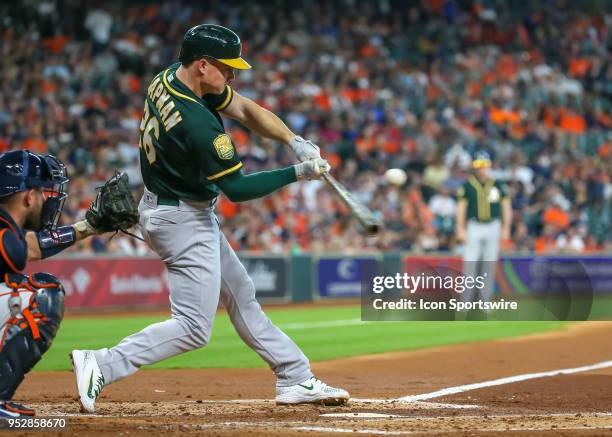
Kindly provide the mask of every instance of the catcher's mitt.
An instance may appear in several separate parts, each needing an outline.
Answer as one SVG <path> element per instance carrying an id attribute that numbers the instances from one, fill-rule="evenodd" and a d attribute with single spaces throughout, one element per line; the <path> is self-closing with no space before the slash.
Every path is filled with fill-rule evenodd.
<path id="1" fill-rule="evenodd" d="M 101 187 L 97 188 L 98 192 L 96 197 L 86 213 L 86 219 L 92 227 L 101 232 L 119 231 L 120 230 L 124 231 L 138 223 L 139 217 L 137 206 L 128 186 L 128 175 L 122 172 L 115 175 L 111 178 Z"/>

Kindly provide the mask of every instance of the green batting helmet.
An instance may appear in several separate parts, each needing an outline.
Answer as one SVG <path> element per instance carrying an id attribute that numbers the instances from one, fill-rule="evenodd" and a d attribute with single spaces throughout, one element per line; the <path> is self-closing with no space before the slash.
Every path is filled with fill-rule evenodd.
<path id="1" fill-rule="evenodd" d="M 185 33 L 181 47 L 179 57 L 181 63 L 186 64 L 205 56 L 214 58 L 220 62 L 237 69 L 250 69 L 251 67 L 245 60 L 241 58 L 241 41 L 238 35 L 231 30 L 222 26 L 214 24 L 201 24 L 191 28 Z"/>

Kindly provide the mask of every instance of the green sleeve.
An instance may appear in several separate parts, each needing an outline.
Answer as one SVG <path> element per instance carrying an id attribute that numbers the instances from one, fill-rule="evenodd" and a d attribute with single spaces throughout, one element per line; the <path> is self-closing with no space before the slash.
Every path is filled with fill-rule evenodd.
<path id="1" fill-rule="evenodd" d="M 501 196 L 500 196 L 502 200 L 508 198 L 508 193 L 507 186 L 504 184 L 498 181 L 496 181 L 495 184 L 500 192 Z"/>
<path id="2" fill-rule="evenodd" d="M 465 184 L 464 185 L 460 187 L 457 191 L 457 196 L 458 200 L 468 199 L 467 198 L 467 196 Z"/>
<path id="3" fill-rule="evenodd" d="M 225 109 L 231 102 L 233 97 L 233 92 L 232 88 L 228 85 L 226 85 L 224 91 L 220 94 L 204 94 L 203 98 L 211 108 L 217 111 L 221 111 Z"/>
<path id="4" fill-rule="evenodd" d="M 294 166 L 269 171 L 265 171 L 244 175 L 240 170 L 219 179 L 214 182 L 228 198 L 234 202 L 241 202 L 258 198 L 265 196 L 297 180 L 295 172 Z"/>
<path id="5" fill-rule="evenodd" d="M 192 117 L 184 125 L 186 141 L 188 145 L 193 152 L 194 158 L 197 162 L 207 180 L 214 182 L 218 179 L 226 175 L 237 171 L 242 167 L 242 163 L 234 146 L 229 135 L 224 131 L 220 122 L 208 110 L 201 110 L 196 117 Z"/>

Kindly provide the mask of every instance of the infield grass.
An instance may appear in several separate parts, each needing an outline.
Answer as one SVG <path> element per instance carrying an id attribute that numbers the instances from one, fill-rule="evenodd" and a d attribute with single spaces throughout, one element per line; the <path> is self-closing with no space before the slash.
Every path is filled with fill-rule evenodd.
<path id="1" fill-rule="evenodd" d="M 497 339 L 559 329 L 565 325 L 561 322 L 360 322 L 360 306 L 313 306 L 308 307 L 284 308 L 271 308 L 266 311 L 272 321 L 292 338 L 312 361 L 394 351 L 419 349 L 451 344 Z M 62 323 L 58 336 L 35 370 L 70 370 L 68 354 L 72 349 L 95 349 L 114 346 L 124 337 L 140 330 L 150 324 L 162 321 L 168 317 L 136 314 L 123 317 L 115 316 L 67 317 Z M 243 343 L 234 330 L 225 312 L 217 314 L 211 341 L 207 347 L 171 358 L 150 367 L 155 368 L 232 368 L 265 367 L 265 363 Z"/>

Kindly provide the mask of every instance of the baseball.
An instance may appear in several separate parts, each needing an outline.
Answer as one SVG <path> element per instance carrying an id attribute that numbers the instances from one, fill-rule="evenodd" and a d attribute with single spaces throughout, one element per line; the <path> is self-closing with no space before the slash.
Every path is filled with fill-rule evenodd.
<path id="1" fill-rule="evenodd" d="M 387 182 L 391 184 L 396 186 L 400 186 L 404 184 L 407 180 L 407 176 L 406 172 L 402 169 L 398 168 L 393 168 L 387 170 L 384 175 Z"/>

